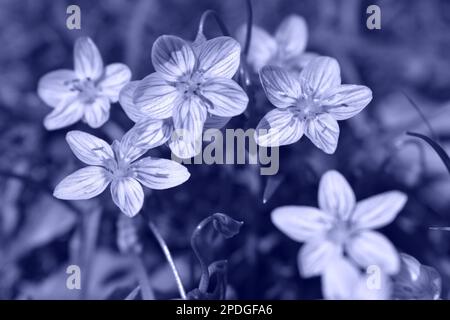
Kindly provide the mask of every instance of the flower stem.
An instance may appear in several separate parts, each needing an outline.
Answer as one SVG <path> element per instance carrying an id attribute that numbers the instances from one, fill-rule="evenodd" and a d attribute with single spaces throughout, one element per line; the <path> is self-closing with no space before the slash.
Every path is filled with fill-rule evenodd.
<path id="1" fill-rule="evenodd" d="M 134 253 L 133 257 L 135 270 L 136 272 L 142 294 L 142 299 L 145 300 L 155 300 L 155 296 L 149 281 L 144 263 L 140 255 Z"/>
<path id="2" fill-rule="evenodd" d="M 209 9 L 211 10 L 207 10 L 201 15 L 199 26 L 198 33 L 204 34 L 204 26 L 207 19 L 210 16 L 214 17 L 215 20 L 221 31 L 224 36 L 230 36 L 230 33 L 228 29 L 225 24 L 216 11 Z"/>
<path id="3" fill-rule="evenodd" d="M 201 270 L 201 277 L 199 287 L 200 292 L 207 292 L 209 284 L 209 280 L 210 276 L 208 266 L 205 261 L 204 257 L 202 256 L 197 239 L 199 239 L 202 232 L 207 225 L 213 220 L 213 216 L 209 216 L 202 221 L 197 226 L 192 235 L 191 240 L 191 246 L 200 264 Z"/>
<path id="4" fill-rule="evenodd" d="M 91 212 L 84 212 L 81 217 L 80 230 L 81 243 L 80 248 L 79 259 L 80 259 L 84 276 L 82 278 L 82 285 L 80 295 L 80 299 L 83 300 L 88 298 L 90 280 L 91 274 L 92 264 L 92 260 L 96 245 L 102 212 L 101 208 Z"/>
<path id="5" fill-rule="evenodd" d="M 247 16 L 246 35 L 243 53 L 244 56 L 247 57 L 249 51 L 252 33 L 253 15 L 253 10 L 251 0 L 246 0 Z"/>
<path id="6" fill-rule="evenodd" d="M 180 295 L 183 300 L 187 300 L 186 293 L 186 292 L 182 283 L 181 278 L 178 271 L 176 267 L 173 259 L 166 243 L 159 232 L 156 226 L 150 220 L 149 225 L 149 227 L 155 237 L 163 252 L 168 262 L 174 276 L 178 289 Z"/>

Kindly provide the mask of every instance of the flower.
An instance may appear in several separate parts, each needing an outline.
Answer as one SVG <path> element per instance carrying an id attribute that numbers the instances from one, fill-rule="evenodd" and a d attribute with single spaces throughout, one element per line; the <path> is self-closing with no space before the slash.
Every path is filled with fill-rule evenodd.
<path id="1" fill-rule="evenodd" d="M 72 200 L 82 200 L 92 198 L 102 193 L 111 182 L 111 193 L 113 201 L 126 216 L 133 217 L 143 208 L 144 194 L 141 184 L 151 189 L 161 190 L 177 186 L 185 182 L 190 175 L 186 168 L 180 164 L 170 160 L 147 157 L 137 160 L 148 150 L 140 147 L 140 143 L 136 143 L 137 136 L 143 134 L 134 128 L 124 135 L 121 141 L 116 141 L 110 146 L 103 140 L 82 131 L 71 131 L 66 135 L 66 139 L 71 149 L 77 158 L 90 166 L 82 168 L 63 179 L 55 188 L 54 195 L 57 199 Z M 157 133 L 162 130 L 153 130 Z"/>
<path id="2" fill-rule="evenodd" d="M 94 129 L 103 125 L 109 118 L 110 104 L 118 101 L 119 92 L 124 85 L 128 83 L 131 77 L 131 72 L 127 66 L 121 63 L 114 63 L 104 67 L 101 55 L 93 41 L 88 36 L 77 39 L 74 49 L 74 70 L 63 69 L 50 72 L 41 78 L 38 85 L 38 95 L 46 104 L 55 109 L 44 119 L 44 125 L 47 130 L 54 130 L 69 126 L 77 122 L 81 119 Z"/>
<path id="3" fill-rule="evenodd" d="M 335 292 L 346 290 L 352 290 L 351 286 L 355 284 L 358 272 L 356 266 L 363 268 L 371 266 L 376 266 L 383 272 L 389 275 L 398 273 L 400 265 L 400 258 L 395 248 L 385 236 L 378 232 L 372 230 L 386 225 L 393 221 L 407 201 L 407 196 L 400 191 L 391 191 L 370 197 L 357 203 L 352 189 L 344 177 L 339 172 L 331 170 L 325 173 L 320 180 L 318 195 L 319 209 L 305 206 L 286 206 L 275 209 L 271 214 L 274 225 L 293 240 L 305 243 L 299 252 L 298 259 L 300 274 L 304 277 L 323 275 L 324 296 L 329 297 L 336 296 Z M 336 263 L 342 259 L 346 261 Z"/>
<path id="4" fill-rule="evenodd" d="M 295 70 L 299 71 L 305 67 L 311 59 L 317 56 L 317 54 L 305 52 L 308 39 L 308 29 L 304 18 L 295 14 L 286 17 L 277 28 L 274 36 L 272 36 L 263 29 L 257 26 L 253 25 L 251 35 L 250 45 L 248 54 L 247 61 L 257 73 L 264 65 L 274 65 L 286 68 L 291 70 Z M 242 25 L 235 34 L 242 46 L 245 42 L 246 34 L 246 25 Z"/>
<path id="5" fill-rule="evenodd" d="M 133 102 L 141 112 L 152 118 L 159 119 L 172 119 L 176 135 L 169 143 L 172 152 L 180 158 L 188 158 L 194 156 L 200 151 L 196 146 L 203 130 L 204 124 L 209 114 L 221 117 L 231 117 L 241 114 L 246 108 L 248 101 L 248 97 L 241 87 L 231 79 L 238 69 L 240 58 L 240 46 L 235 40 L 229 37 L 219 37 L 205 41 L 195 47 L 182 39 L 174 36 L 165 35 L 158 38 L 155 42 L 152 49 L 152 62 L 156 71 L 140 81 L 133 95 Z"/>
<path id="6" fill-rule="evenodd" d="M 372 91 L 367 86 L 341 84 L 340 69 L 337 61 L 329 57 L 316 57 L 299 74 L 274 66 L 266 66 L 261 69 L 260 74 L 261 83 L 269 100 L 276 108 L 265 115 L 258 125 L 255 134 L 255 139 L 260 146 L 278 146 L 291 144 L 297 142 L 304 134 L 320 149 L 329 154 L 334 153 L 337 147 L 339 132 L 339 126 L 336 120 L 346 120 L 356 115 L 369 104 L 372 98 Z"/>

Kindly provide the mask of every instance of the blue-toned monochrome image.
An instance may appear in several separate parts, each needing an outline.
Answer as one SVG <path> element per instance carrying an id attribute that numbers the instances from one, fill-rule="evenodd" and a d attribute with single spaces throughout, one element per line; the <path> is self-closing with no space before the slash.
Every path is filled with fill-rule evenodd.
<path id="1" fill-rule="evenodd" d="M 450 1 L 440 0 L 104 0 L 0 0 L 0 262 L 0 300 L 417 300 L 447 300 L 450 296 L 450 54 Z"/>

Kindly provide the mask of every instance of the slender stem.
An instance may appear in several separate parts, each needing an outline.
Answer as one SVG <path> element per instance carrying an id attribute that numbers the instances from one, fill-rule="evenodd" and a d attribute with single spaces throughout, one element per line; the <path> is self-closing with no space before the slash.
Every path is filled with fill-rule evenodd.
<path id="1" fill-rule="evenodd" d="M 149 222 L 149 227 L 159 244 L 169 264 L 175 279 L 180 295 L 183 300 L 187 300 L 186 293 L 186 292 L 182 283 L 181 278 L 175 264 L 170 252 L 166 243 L 159 232 L 156 226 L 151 222 Z"/>
<path id="2" fill-rule="evenodd" d="M 150 283 L 142 257 L 137 254 L 134 254 L 133 257 L 135 270 L 136 270 L 137 277 L 140 285 L 143 300 L 155 300 L 155 295 L 150 284 Z M 136 290 L 135 288 L 132 293 Z"/>
<path id="3" fill-rule="evenodd" d="M 246 36 L 245 41 L 243 53 L 246 58 L 247 56 L 249 51 L 252 33 L 253 15 L 253 10 L 251 0 L 246 0 L 247 16 Z"/>
<path id="4" fill-rule="evenodd" d="M 81 243 L 79 257 L 81 263 L 84 276 L 82 278 L 82 286 L 80 294 L 80 298 L 83 300 L 88 298 L 89 287 L 91 274 L 92 264 L 92 259 L 95 249 L 97 241 L 100 222 L 102 211 L 100 210 L 95 210 L 92 212 L 85 212 L 81 217 L 80 229 Z"/>
<path id="5" fill-rule="evenodd" d="M 191 240 L 191 246 L 200 264 L 201 270 L 201 277 L 199 286 L 199 290 L 204 293 L 208 291 L 209 281 L 210 275 L 209 270 L 204 258 L 201 253 L 197 240 L 200 236 L 204 228 L 213 220 L 213 216 L 210 216 L 205 219 L 197 226 L 192 235 Z"/>
<path id="6" fill-rule="evenodd" d="M 198 32 L 204 34 L 204 27 L 206 20 L 209 16 L 212 16 L 215 20 L 221 31 L 224 36 L 230 36 L 230 33 L 224 22 L 222 20 L 216 11 L 212 10 L 206 10 L 202 15 L 200 19 L 199 27 Z"/>

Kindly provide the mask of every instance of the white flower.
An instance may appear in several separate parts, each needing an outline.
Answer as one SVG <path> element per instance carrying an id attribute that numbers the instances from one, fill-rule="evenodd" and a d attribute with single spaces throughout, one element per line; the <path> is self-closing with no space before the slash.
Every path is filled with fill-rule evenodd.
<path id="1" fill-rule="evenodd" d="M 157 119 L 172 119 L 174 128 L 178 134 L 178 138 L 170 139 L 169 145 L 173 153 L 181 158 L 190 158 L 199 152 L 195 145 L 201 136 L 205 122 L 209 114 L 221 117 L 231 117 L 241 114 L 247 106 L 248 98 L 246 94 L 238 84 L 231 79 L 238 69 L 240 58 L 240 46 L 235 40 L 229 37 L 219 37 L 203 42 L 194 49 L 192 45 L 178 37 L 165 35 L 158 38 L 155 42 L 152 49 L 152 62 L 156 72 L 151 74 L 139 82 L 133 94 L 133 102 L 142 113 L 149 117 Z"/>
<path id="2" fill-rule="evenodd" d="M 137 160 L 141 156 L 148 150 L 141 147 L 142 141 L 136 142 L 137 138 L 142 139 L 143 134 L 134 128 L 125 135 L 120 142 L 116 141 L 110 146 L 105 141 L 87 133 L 79 131 L 71 131 L 66 135 L 66 139 L 75 156 L 83 162 L 90 165 L 73 173 L 64 179 L 56 187 L 53 195 L 57 198 L 67 200 L 80 200 L 92 198 L 102 193 L 111 182 L 111 194 L 114 202 L 124 214 L 130 217 L 134 216 L 143 208 L 144 194 L 141 184 L 151 189 L 165 189 L 177 186 L 185 182 L 190 175 L 186 168 L 180 164 L 170 160 L 147 157 Z M 156 122 L 154 132 L 159 133 L 161 129 Z M 144 134 L 147 138 L 155 136 Z M 144 146 L 150 143 L 146 140 Z M 152 127 L 146 124 L 146 128 Z M 161 138 L 157 136 L 156 140 Z"/>
<path id="3" fill-rule="evenodd" d="M 353 191 L 348 183 L 342 175 L 336 171 L 329 171 L 321 178 L 318 195 L 319 209 L 305 206 L 286 206 L 275 209 L 272 213 L 272 221 L 278 229 L 294 240 L 305 243 L 299 252 L 298 259 L 300 274 L 304 277 L 323 275 L 324 296 L 329 297 L 337 297 L 336 291 L 351 290 L 357 278 L 358 271 L 354 265 L 364 268 L 374 265 L 389 275 L 398 273 L 400 265 L 400 258 L 395 248 L 385 236 L 371 229 L 382 227 L 392 222 L 404 206 L 407 200 L 407 196 L 399 191 L 392 191 L 368 198 L 357 203 Z M 345 262 L 337 263 L 345 255 Z"/>
<path id="4" fill-rule="evenodd" d="M 317 54 L 305 52 L 308 39 L 308 29 L 304 18 L 295 14 L 286 17 L 277 28 L 274 36 L 272 36 L 263 29 L 254 25 L 252 28 L 251 38 L 247 61 L 257 73 L 264 65 L 274 65 L 286 68 L 291 70 L 295 70 L 299 71 L 307 65 L 311 59 L 317 56 Z M 246 32 L 246 25 L 242 25 L 237 32 L 236 37 L 243 46 L 245 42 Z"/>
<path id="5" fill-rule="evenodd" d="M 91 128 L 97 128 L 103 125 L 109 118 L 110 104 L 118 101 L 119 92 L 124 85 L 128 83 L 131 77 L 131 72 L 126 65 L 119 63 L 114 63 L 104 67 L 102 59 L 97 47 L 90 38 L 84 37 L 77 39 L 74 49 L 74 70 L 63 69 L 50 72 L 41 78 L 38 85 L 38 93 L 40 97 L 46 104 L 55 109 L 44 119 L 44 125 L 49 131 L 69 126 L 81 120 L 85 121 Z"/>
<path id="6" fill-rule="evenodd" d="M 260 74 L 261 83 L 269 100 L 276 108 L 265 115 L 258 125 L 255 134 L 255 139 L 260 146 L 278 146 L 291 144 L 297 142 L 304 134 L 319 148 L 329 154 L 334 153 L 337 147 L 339 132 L 339 126 L 336 120 L 346 120 L 356 115 L 368 105 L 372 98 L 372 91 L 367 86 L 341 84 L 340 69 L 337 61 L 329 57 L 316 57 L 299 73 L 291 72 L 277 66 L 266 66 L 261 69 Z"/>

